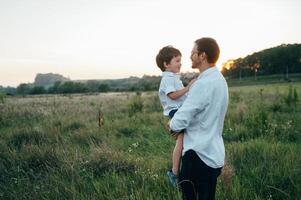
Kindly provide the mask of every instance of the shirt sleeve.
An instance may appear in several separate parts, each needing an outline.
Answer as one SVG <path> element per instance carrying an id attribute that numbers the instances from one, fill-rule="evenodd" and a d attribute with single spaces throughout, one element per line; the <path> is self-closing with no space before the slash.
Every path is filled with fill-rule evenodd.
<path id="1" fill-rule="evenodd" d="M 170 123 L 170 129 L 176 132 L 180 132 L 182 130 L 187 128 L 192 120 L 196 114 L 204 110 L 209 104 L 207 88 L 209 86 L 207 86 L 201 82 L 197 81 L 196 81 L 193 86 L 189 89 L 188 95 L 182 106 L 179 109 L 171 120 Z"/>
<path id="2" fill-rule="evenodd" d="M 175 92 L 176 91 L 175 82 L 174 78 L 172 77 L 167 77 L 163 79 L 163 86 L 162 91 L 163 91 L 165 95 L 167 95 L 172 92 Z"/>

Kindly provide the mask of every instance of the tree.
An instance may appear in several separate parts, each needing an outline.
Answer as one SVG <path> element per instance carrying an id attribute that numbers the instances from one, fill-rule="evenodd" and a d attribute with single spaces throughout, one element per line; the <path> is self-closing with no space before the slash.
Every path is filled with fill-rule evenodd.
<path id="1" fill-rule="evenodd" d="M 255 76 L 255 80 L 257 78 L 257 74 L 260 75 L 283 74 L 287 75 L 290 73 L 301 73 L 301 44 L 282 44 L 282 45 L 268 49 L 263 50 L 259 52 L 256 52 L 243 58 L 239 58 L 233 61 L 233 65 L 229 68 L 227 70 L 223 70 L 223 74 L 227 74 L 228 77 L 235 78 L 240 78 L 243 76 Z"/>
<path id="2" fill-rule="evenodd" d="M 23 94 L 21 95 L 29 94 L 31 89 L 29 84 L 21 83 L 17 88 L 17 94 Z"/>
<path id="3" fill-rule="evenodd" d="M 98 91 L 101 92 L 108 92 L 109 90 L 110 89 L 108 84 L 100 84 L 98 88 Z"/>
<path id="4" fill-rule="evenodd" d="M 52 94 L 59 93 L 59 88 L 61 84 L 61 83 L 62 82 L 59 81 L 55 82 L 53 86 L 49 88 L 48 89 L 48 93 Z"/>
<path id="5" fill-rule="evenodd" d="M 30 90 L 30 94 L 45 94 L 46 92 L 45 88 L 41 86 L 36 86 L 34 87 Z"/>
<path id="6" fill-rule="evenodd" d="M 99 82 L 100 81 L 90 80 L 88 82 L 87 80 L 86 86 L 90 92 L 97 92 L 99 88 L 100 85 Z"/>

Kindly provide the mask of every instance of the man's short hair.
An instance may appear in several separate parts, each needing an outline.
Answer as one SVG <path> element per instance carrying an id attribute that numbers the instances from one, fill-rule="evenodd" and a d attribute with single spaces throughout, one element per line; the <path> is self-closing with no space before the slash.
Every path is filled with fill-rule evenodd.
<path id="1" fill-rule="evenodd" d="M 164 65 L 164 61 L 167 64 L 169 64 L 172 59 L 173 58 L 178 56 L 182 56 L 180 51 L 172 46 L 170 45 L 168 46 L 166 46 L 161 49 L 160 50 L 156 57 L 156 61 L 157 65 L 161 70 L 162 72 L 166 70 Z"/>
<path id="2" fill-rule="evenodd" d="M 203 38 L 201 38 L 195 41 L 195 43 L 197 46 L 198 54 L 205 52 L 206 56 L 207 54 L 207 59 L 208 63 L 216 63 L 219 57 L 220 51 L 219 47 L 217 43 L 213 38 L 205 37 Z"/>

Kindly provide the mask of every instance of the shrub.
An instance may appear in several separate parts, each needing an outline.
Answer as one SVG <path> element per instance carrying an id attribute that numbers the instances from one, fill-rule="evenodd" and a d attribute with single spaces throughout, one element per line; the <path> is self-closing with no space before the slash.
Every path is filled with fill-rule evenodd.
<path id="1" fill-rule="evenodd" d="M 78 130 L 82 128 L 85 128 L 85 125 L 79 122 L 72 122 L 71 124 L 67 125 L 64 129 L 68 131 L 73 131 Z"/>
<path id="2" fill-rule="evenodd" d="M 137 131 L 138 130 L 134 127 L 130 127 L 132 126 L 128 127 L 123 127 L 118 130 L 118 132 L 117 136 L 122 137 L 122 136 L 125 137 L 134 137 L 136 135 Z"/>
<path id="3" fill-rule="evenodd" d="M 148 97 L 147 97 L 144 103 L 144 106 L 148 113 L 149 112 L 162 112 L 162 107 L 158 96 L 156 95 L 152 95 Z"/>
<path id="4" fill-rule="evenodd" d="M 287 106 L 291 107 L 293 104 L 295 107 L 298 101 L 298 96 L 296 88 L 293 88 L 290 84 L 288 91 L 287 96 L 284 97 L 284 100 L 287 105 Z"/>
<path id="5" fill-rule="evenodd" d="M 6 99 L 6 94 L 2 93 L 0 93 L 0 103 L 4 104 Z"/>
<path id="6" fill-rule="evenodd" d="M 297 90 L 298 89 L 294 88 L 293 101 L 296 103 L 294 104 L 298 103 L 298 97 Z"/>
<path id="7" fill-rule="evenodd" d="M 105 173 L 115 171 L 113 172 L 122 173 L 132 173 L 134 172 L 136 168 L 135 164 L 130 162 L 130 161 L 124 159 L 124 157 L 119 153 L 114 152 L 107 148 L 103 147 L 97 147 L 91 149 L 91 153 L 89 157 L 86 161 L 83 162 L 82 168 L 86 169 L 86 171 L 91 172 L 95 175 L 98 176 L 102 175 Z"/>
<path id="8" fill-rule="evenodd" d="M 27 146 L 25 147 L 20 155 L 20 163 L 21 167 L 23 170 L 28 172 L 31 176 L 36 177 L 43 175 L 52 170 L 54 170 L 60 167 L 62 163 L 61 162 L 58 158 L 55 151 L 53 149 L 43 148 L 33 145 L 31 146 Z"/>
<path id="9" fill-rule="evenodd" d="M 239 92 L 231 92 L 230 95 L 230 101 L 233 103 L 237 103 L 242 100 L 241 99 Z"/>
<path id="10" fill-rule="evenodd" d="M 24 130 L 13 134 L 12 135 L 9 140 L 8 143 L 9 146 L 15 148 L 19 150 L 22 146 L 31 144 L 32 145 L 40 145 L 51 142 L 50 141 L 50 138 L 45 134 L 41 132 L 34 130 Z"/>
<path id="11" fill-rule="evenodd" d="M 133 116 L 135 113 L 142 112 L 143 108 L 143 101 L 141 97 L 141 95 L 142 94 L 138 93 L 130 99 L 128 103 L 128 112 L 130 116 Z"/>

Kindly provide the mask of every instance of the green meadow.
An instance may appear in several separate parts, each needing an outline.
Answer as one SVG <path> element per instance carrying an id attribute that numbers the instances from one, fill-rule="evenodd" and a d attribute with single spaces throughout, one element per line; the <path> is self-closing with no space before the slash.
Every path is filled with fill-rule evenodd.
<path id="1" fill-rule="evenodd" d="M 0 95 L 0 199 L 56 199 L 149 200 L 155 199 L 170 200 L 181 200 L 181 193 L 169 185 L 165 172 L 171 167 L 171 154 L 175 142 L 168 134 L 166 130 L 167 119 L 162 115 L 162 110 L 156 92 L 148 92 L 136 93 L 111 93 L 9 97 L 4 95 Z M 251 200 L 294 200 L 301 199 L 301 82 L 293 83 L 230 87 L 230 98 L 228 110 L 224 124 L 224 138 L 226 149 L 226 165 L 218 181 L 216 199 Z M 99 110 L 103 113 L 104 123 L 100 128 L 98 121 Z"/>

